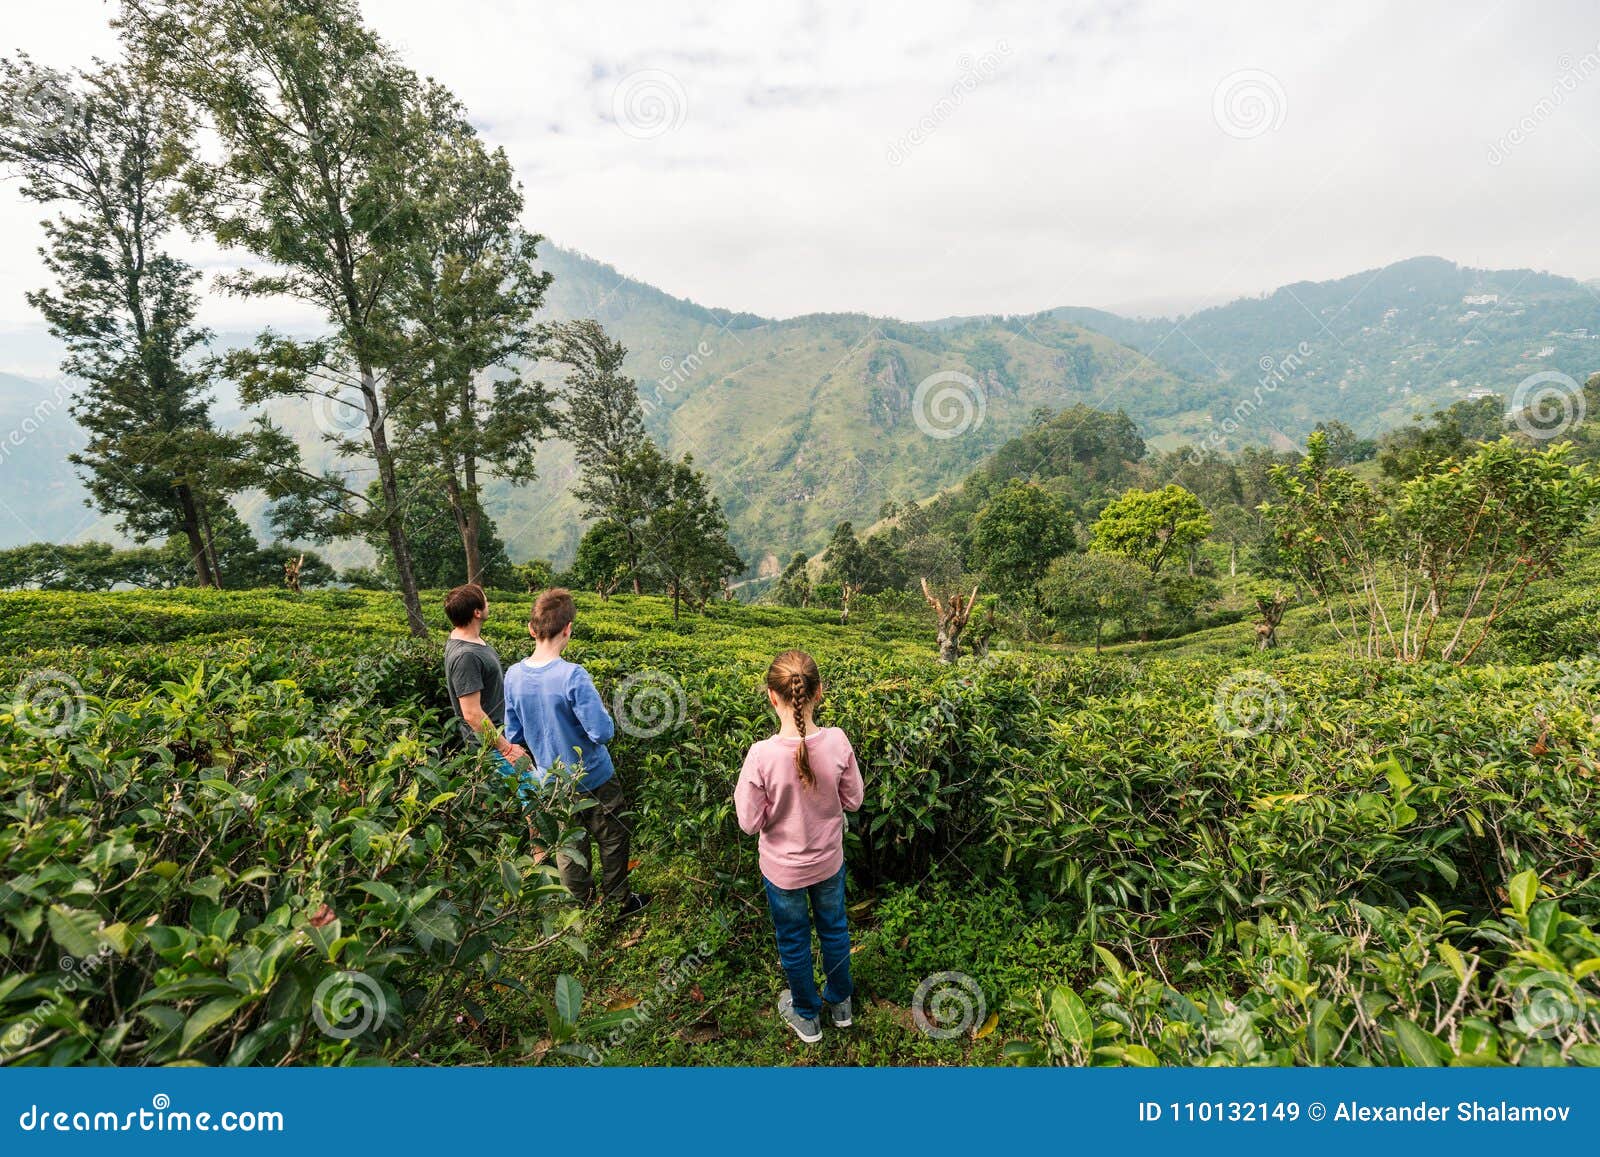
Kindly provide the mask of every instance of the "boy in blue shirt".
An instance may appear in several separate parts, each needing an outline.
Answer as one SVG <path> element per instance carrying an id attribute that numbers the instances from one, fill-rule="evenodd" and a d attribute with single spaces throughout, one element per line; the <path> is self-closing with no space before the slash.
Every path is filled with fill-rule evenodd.
<path id="1" fill-rule="evenodd" d="M 576 607 L 569 591 L 558 588 L 545 591 L 535 602 L 528 627 L 536 645 L 532 655 L 511 667 L 505 675 L 505 738 L 532 756 L 535 777 L 541 784 L 556 772 L 576 778 L 583 793 L 595 803 L 577 813 L 583 832 L 577 847 L 583 862 L 559 850 L 556 857 L 563 884 L 582 905 L 593 900 L 595 888 L 590 868 L 594 846 L 599 845 L 603 900 L 617 903 L 625 916 L 642 910 L 649 897 L 629 890 L 630 832 L 622 816 L 628 804 L 606 745 L 615 734 L 615 725 L 588 672 L 560 656 L 572 635 Z"/>

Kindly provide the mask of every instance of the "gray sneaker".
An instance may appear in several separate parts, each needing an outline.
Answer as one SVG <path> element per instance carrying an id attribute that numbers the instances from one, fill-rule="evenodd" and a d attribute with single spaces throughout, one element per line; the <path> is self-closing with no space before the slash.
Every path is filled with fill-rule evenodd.
<path id="1" fill-rule="evenodd" d="M 848 997 L 841 1002 L 835 1003 L 823 1002 L 828 1012 L 830 1022 L 833 1027 L 838 1028 L 850 1027 L 853 1023 L 852 1006 L 852 998 Z"/>
<path id="2" fill-rule="evenodd" d="M 810 1044 L 819 1042 L 822 1036 L 819 1018 L 805 1018 L 796 1014 L 793 1007 L 792 991 L 787 989 L 780 995 L 778 1002 L 778 1010 L 781 1017 L 803 1042 Z"/>

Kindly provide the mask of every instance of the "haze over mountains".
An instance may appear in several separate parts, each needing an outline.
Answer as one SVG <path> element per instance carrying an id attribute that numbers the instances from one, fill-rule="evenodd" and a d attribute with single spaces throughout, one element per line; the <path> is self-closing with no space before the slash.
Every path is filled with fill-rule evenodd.
<path id="1" fill-rule="evenodd" d="M 627 277 L 611 267 L 546 243 L 541 258 L 555 278 L 547 303 L 550 318 L 596 317 L 627 346 L 651 431 L 674 453 L 692 453 L 726 506 L 736 545 L 752 564 L 820 547 L 838 520 L 872 523 L 885 499 L 919 499 L 952 484 L 1027 423 L 1035 410 L 1083 404 L 1127 411 L 1156 446 L 1295 444 L 1320 420 L 1340 419 L 1368 435 L 1482 390 L 1512 397 L 1520 381 L 1540 370 L 1567 374 L 1579 382 L 1600 366 L 1600 301 L 1596 285 L 1527 270 L 1484 271 L 1425 256 L 1328 282 L 1302 283 L 1174 320 L 1137 319 L 1071 306 L 1028 316 L 953 318 L 919 324 L 855 314 L 823 314 L 780 320 L 703 307 Z M 62 402 L 35 418 L 40 403 L 59 394 L 50 383 L 0 374 L 0 431 L 34 430 L 0 456 L 0 546 L 48 538 L 108 537 L 108 525 L 88 511 L 66 455 L 82 441 Z M 541 478 L 528 487 L 491 489 L 488 506 L 514 557 L 569 559 L 583 528 L 569 491 L 573 461 L 566 445 L 553 439 L 541 448 Z M 310 408 L 277 406 L 272 413 L 320 464 L 327 458 Z M 244 419 L 225 389 L 216 410 L 224 426 Z M 343 561 L 360 555 L 347 547 L 328 554 Z M 221 345 L 253 335 L 219 335 Z"/>

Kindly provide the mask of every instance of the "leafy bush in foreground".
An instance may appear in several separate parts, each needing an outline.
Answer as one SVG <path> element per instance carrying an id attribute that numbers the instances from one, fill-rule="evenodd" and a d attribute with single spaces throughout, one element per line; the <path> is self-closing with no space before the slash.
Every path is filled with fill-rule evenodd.
<path id="1" fill-rule="evenodd" d="M 854 893 L 878 897 L 885 942 L 896 946 L 879 979 L 898 998 L 937 963 L 975 968 L 994 1000 L 1041 985 L 1086 986 L 1087 943 L 1113 944 L 1122 962 L 1103 1003 L 1122 1007 L 1127 1032 L 1101 1040 L 1098 1011 L 1091 1050 L 1049 1057 L 1110 1059 L 1218 1063 L 1229 1017 L 1246 1008 L 1253 1018 L 1234 1058 L 1386 1064 L 1403 1059 L 1396 1030 L 1362 1002 L 1431 988 L 1496 1023 L 1515 1018 L 1509 969 L 1554 951 L 1586 1000 L 1600 977 L 1570 957 L 1598 915 L 1595 736 L 1600 663 L 1458 669 L 1250 655 L 1248 663 L 997 652 L 984 661 L 941 667 L 928 645 L 881 637 L 880 623 L 840 629 L 831 610 L 721 607 L 675 628 L 664 600 L 583 597 L 573 657 L 589 666 L 622 727 L 612 750 L 634 796 L 637 847 L 714 889 L 754 887 L 754 849 L 732 823 L 730 791 L 747 744 L 772 730 L 760 677 L 772 653 L 796 644 L 816 652 L 827 684 L 820 719 L 846 728 L 866 770 L 868 797 L 846 840 Z M 59 732 L 0 696 L 0 947 L 18 966 L 0 982 L 0 1050 L 18 1063 L 317 1062 L 458 1055 L 493 989 L 538 1006 L 503 962 L 513 952 L 529 962 L 572 928 L 546 872 L 525 857 L 523 820 L 473 754 L 452 754 L 437 640 L 409 641 L 392 597 L 343 591 L 294 599 L 227 591 L 164 595 L 0 595 L 0 683 L 19 696 L 41 674 L 80 692 Z M 1345 1043 L 1320 1054 L 1304 1035 L 1292 985 L 1260 981 L 1268 965 L 1298 985 L 1316 984 Z M 1502 886 L 1536 871 L 1560 913 L 1512 928 Z M 491 596 L 490 636 L 509 661 L 521 655 L 524 596 Z M 1032 1004 L 1041 1048 L 1074 1006 L 1050 994 Z M 1502 1027 L 1493 1055 L 1524 1064 L 1550 1055 Z M 1458 1052 L 1484 1051 L 1413 1010 L 1405 1017 Z M 1477 967 L 1471 984 L 1446 991 L 1447 945 Z M 504 1043 L 477 1041 L 473 1057 L 503 1056 Z M 563 814 L 539 816 L 548 840 Z"/>
<path id="2" fill-rule="evenodd" d="M 1591 979 L 1600 968 L 1600 943 L 1591 918 L 1571 915 L 1553 898 L 1537 899 L 1538 879 L 1529 871 L 1510 880 L 1508 904 L 1499 918 L 1471 925 L 1427 902 L 1405 911 L 1353 903 L 1339 903 L 1315 921 L 1281 923 L 1267 916 L 1241 928 L 1240 951 L 1217 987 L 1186 991 L 1124 966 L 1112 952 L 1096 946 L 1106 972 L 1083 997 L 1069 987 L 1052 988 L 1016 1004 L 1032 1038 L 1009 1043 L 1006 1054 L 1020 1064 L 1345 1065 L 1600 1065 L 1600 996 Z"/>
<path id="3" fill-rule="evenodd" d="M 0 830 L 0 949 L 14 964 L 0 984 L 0 1054 L 10 1063 L 340 1063 L 363 1055 L 413 1050 L 454 1021 L 471 983 L 498 981 L 497 943 L 532 926 L 560 936 L 565 918 L 549 902 L 559 890 L 519 847 L 527 828 L 502 787 L 468 755 L 440 761 L 422 738 L 441 721 L 370 708 L 333 720 L 289 680 L 266 682 L 200 667 L 188 681 L 167 683 L 140 696 L 88 703 L 69 735 L 42 734 L 26 717 L 0 713 L 0 749 L 5 759 L 5 828 Z"/>

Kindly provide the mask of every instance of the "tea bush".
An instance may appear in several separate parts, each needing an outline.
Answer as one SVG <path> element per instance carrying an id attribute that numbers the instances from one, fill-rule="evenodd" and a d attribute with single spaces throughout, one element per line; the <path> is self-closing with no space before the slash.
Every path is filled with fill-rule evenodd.
<path id="1" fill-rule="evenodd" d="M 732 819 L 731 790 L 747 745 L 772 730 L 761 677 L 775 652 L 800 645 L 818 656 L 826 686 L 818 721 L 845 728 L 866 771 L 867 797 L 846 838 L 853 893 L 878 896 L 874 965 L 882 994 L 904 1001 L 920 971 L 966 967 L 1023 1028 L 1022 1060 L 1397 1064 L 1427 1054 L 1517 1062 L 1593 1059 L 1591 1021 L 1555 1051 L 1515 1028 L 1529 964 L 1564 978 L 1584 1019 L 1598 978 L 1582 956 L 1599 909 L 1595 820 L 1600 662 L 1458 668 L 1398 667 L 1296 653 L 1171 659 L 1003 649 L 950 667 L 935 662 L 926 623 L 876 606 L 841 629 L 834 610 L 719 605 L 675 628 L 665 599 L 582 596 L 571 657 L 588 666 L 621 725 L 613 751 L 634 801 L 637 849 L 729 898 L 755 889 L 755 852 Z M 544 959 L 577 960 L 579 925 L 545 869 L 528 858 L 524 819 L 476 753 L 458 751 L 441 677 L 442 638 L 411 640 L 394 597 L 374 592 L 0 594 L 0 682 L 19 703 L 0 698 L 0 948 L 18 968 L 0 983 L 0 1050 L 19 1063 L 315 1063 L 453 1055 L 494 993 L 543 1008 Z M 526 652 L 526 595 L 491 594 L 487 635 L 509 662 Z M 22 701 L 41 678 L 66 688 L 60 731 Z M 1535 872 L 1547 898 L 1508 910 L 1507 888 Z M 536 819 L 550 839 L 569 811 L 555 799 Z M 570 983 L 549 1031 L 576 1024 Z M 1417 1002 L 1461 999 L 1448 1025 Z M 1474 1018 L 1496 1026 L 1492 1047 L 1463 1027 Z M 481 1040 L 474 1059 L 494 1059 L 506 1045 Z"/>
<path id="2" fill-rule="evenodd" d="M 15 968 L 0 983 L 0 1051 L 10 1063 L 331 1063 L 416 1048 L 456 1018 L 470 984 L 503 983 L 494 947 L 511 932 L 562 936 L 569 917 L 553 903 L 560 890 L 520 847 L 527 825 L 475 753 L 440 759 L 423 738 L 439 728 L 437 712 L 405 714 L 370 706 L 332 717 L 289 679 L 260 682 L 240 668 L 209 670 L 202 664 L 187 678 L 135 695 L 88 698 L 66 734 L 44 731 L 25 713 L 0 714 L 6 825 L 0 833 L 0 948 Z"/>
<path id="3" fill-rule="evenodd" d="M 1313 924 L 1262 917 L 1240 926 L 1240 951 L 1217 987 L 1185 991 L 1123 964 L 1112 951 L 1098 947 L 1105 974 L 1082 996 L 1068 986 L 1042 990 L 1014 1005 L 1033 1035 L 1007 1045 L 1007 1055 L 1021 1064 L 1346 1065 L 1600 1065 L 1600 997 L 1590 979 L 1600 968 L 1600 943 L 1590 918 L 1570 914 L 1555 897 L 1538 899 L 1539 883 L 1531 871 L 1512 879 L 1502 915 L 1472 926 L 1428 901 L 1404 911 L 1348 902 L 1332 906 Z"/>

